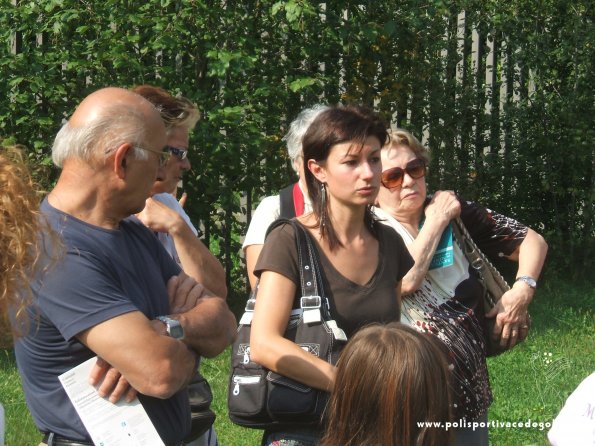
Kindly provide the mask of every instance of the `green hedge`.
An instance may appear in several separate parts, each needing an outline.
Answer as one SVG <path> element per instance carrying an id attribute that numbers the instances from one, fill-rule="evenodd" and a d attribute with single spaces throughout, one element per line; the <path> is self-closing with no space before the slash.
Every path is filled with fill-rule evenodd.
<path id="1" fill-rule="evenodd" d="M 375 107 L 386 119 L 423 137 L 433 153 L 430 188 L 449 188 L 527 223 L 545 235 L 552 244 L 565 247 L 556 265 L 569 270 L 586 272 L 594 237 L 593 197 L 595 192 L 593 69 L 595 58 L 594 2 L 584 0 L 500 0 L 400 2 L 378 0 L 354 2 L 333 0 L 321 3 L 304 0 L 227 2 L 221 1 L 82 1 L 78 0 L 10 1 L 0 1 L 0 134 L 29 147 L 32 163 L 47 166 L 53 135 L 78 102 L 91 91 L 107 85 L 128 86 L 148 82 L 192 98 L 200 104 L 205 116 L 193 134 L 192 170 L 185 184 L 191 216 L 204 222 L 209 243 L 225 263 L 229 281 L 240 287 L 245 273 L 239 256 L 241 236 L 259 199 L 293 180 L 282 139 L 288 124 L 302 108 L 316 103 L 359 102 Z M 58 173 L 50 169 L 42 181 L 48 188 Z"/>

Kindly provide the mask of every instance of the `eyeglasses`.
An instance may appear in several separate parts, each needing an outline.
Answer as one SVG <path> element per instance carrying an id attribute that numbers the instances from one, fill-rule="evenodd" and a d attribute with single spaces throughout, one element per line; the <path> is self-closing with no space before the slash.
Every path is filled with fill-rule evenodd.
<path id="1" fill-rule="evenodd" d="M 178 158 L 179 160 L 183 160 L 187 158 L 188 150 L 186 149 L 177 148 L 172 146 L 165 146 L 165 151 L 170 153 Z"/>
<path id="2" fill-rule="evenodd" d="M 167 163 L 169 161 L 170 155 L 169 151 L 158 151 L 146 148 L 139 146 L 135 146 L 136 149 L 139 149 L 155 153 L 159 155 L 159 165 L 160 167 L 164 167 Z"/>
<path id="3" fill-rule="evenodd" d="M 426 167 L 425 162 L 421 159 L 417 158 L 407 163 L 404 169 L 399 167 L 388 169 L 381 174 L 381 182 L 384 187 L 391 189 L 401 186 L 406 172 L 411 178 L 416 179 L 423 178 L 426 174 Z"/>

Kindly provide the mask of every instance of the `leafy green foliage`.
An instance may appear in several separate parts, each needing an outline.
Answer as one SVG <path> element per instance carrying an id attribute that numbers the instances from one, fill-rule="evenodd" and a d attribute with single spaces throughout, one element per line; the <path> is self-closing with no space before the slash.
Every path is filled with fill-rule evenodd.
<path id="1" fill-rule="evenodd" d="M 185 183 L 191 217 L 203 223 L 208 242 L 225 264 L 230 284 L 243 289 L 245 272 L 240 254 L 241 235 L 258 200 L 294 180 L 282 139 L 290 122 L 303 107 L 319 103 L 356 102 L 375 107 L 387 121 L 407 128 L 425 141 L 433 153 L 428 181 L 431 189 L 448 188 L 519 219 L 543 233 L 565 256 L 556 256 L 559 266 L 576 274 L 591 269 L 594 234 L 595 153 L 593 147 L 595 31 L 593 3 L 585 0 L 478 1 L 474 0 L 411 2 L 368 1 L 356 3 L 340 0 L 321 3 L 307 0 L 226 2 L 201 0 L 171 0 L 82 2 L 78 0 L 0 2 L 0 134 L 27 146 L 32 164 L 49 166 L 52 137 L 82 98 L 95 89 L 110 85 L 126 87 L 148 82 L 195 99 L 205 114 L 191 139 L 193 168 Z M 55 170 L 40 179 L 47 190 L 58 175 Z"/>

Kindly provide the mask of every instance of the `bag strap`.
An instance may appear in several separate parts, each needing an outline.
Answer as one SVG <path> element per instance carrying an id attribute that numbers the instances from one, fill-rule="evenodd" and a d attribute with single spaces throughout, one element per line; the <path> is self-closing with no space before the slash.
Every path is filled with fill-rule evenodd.
<path id="1" fill-rule="evenodd" d="M 293 184 L 284 188 L 279 191 L 280 205 L 280 219 L 291 219 L 297 215 L 295 211 L 294 204 L 294 184 Z"/>
<path id="2" fill-rule="evenodd" d="M 294 210 L 296 216 L 300 216 L 304 214 L 305 208 L 305 202 L 304 195 L 299 185 L 299 181 L 293 185 L 292 195 L 293 195 Z"/>
<path id="3" fill-rule="evenodd" d="M 280 218 L 286 219 L 290 219 L 294 217 L 304 215 L 305 205 L 304 196 L 298 182 L 295 183 L 280 190 L 279 194 L 280 200 Z"/>
<path id="4" fill-rule="evenodd" d="M 259 286 L 260 279 L 258 277 L 254 289 L 251 289 L 248 299 L 247 299 L 244 311 L 239 321 L 239 325 L 251 325 L 257 295 Z M 265 241 L 268 236 L 270 232 L 280 225 L 290 223 L 291 220 L 281 217 L 272 222 L 267 229 L 265 236 Z"/>
<path id="5" fill-rule="evenodd" d="M 306 229 L 293 218 L 290 222 L 293 227 L 295 232 L 301 271 L 300 276 L 302 282 L 302 292 L 301 305 L 303 312 L 303 319 L 306 324 L 311 323 L 321 322 L 320 315 L 333 334 L 334 339 L 338 341 L 347 341 L 347 337 L 345 333 L 331 316 L 329 299 L 324 291 L 323 285 L 324 281 L 324 274 L 320 264 L 318 250 L 314 244 L 312 237 Z M 320 304 L 317 308 L 307 309 L 303 306 L 311 296 Z M 310 276 L 312 279 L 312 285 L 308 284 Z M 308 292 L 315 293 L 309 297 Z"/>
<path id="6" fill-rule="evenodd" d="M 478 273 L 482 282 L 485 282 L 487 275 L 491 274 L 492 278 L 501 289 L 509 291 L 510 287 L 504 278 L 496 268 L 479 248 L 473 240 L 461 218 L 458 217 L 454 220 L 453 229 L 455 236 L 461 243 L 461 248 L 470 264 Z M 486 298 L 491 299 L 490 293 L 486 293 Z M 497 302 L 490 301 L 492 308 Z"/>
<path id="7" fill-rule="evenodd" d="M 337 340 L 347 340 L 346 334 L 340 329 L 330 313 L 330 304 L 323 287 L 324 280 L 323 271 L 320 265 L 318 252 L 308 231 L 294 219 L 289 220 L 280 218 L 272 223 L 267 230 L 267 235 L 278 226 L 289 223 L 294 229 L 298 259 L 301 295 L 300 302 L 300 309 L 305 323 L 319 323 L 324 320 L 331 330 Z M 245 311 L 239 323 L 243 325 L 250 325 L 255 305 L 258 287 L 257 281 L 256 290 L 252 290 L 246 305 Z"/>

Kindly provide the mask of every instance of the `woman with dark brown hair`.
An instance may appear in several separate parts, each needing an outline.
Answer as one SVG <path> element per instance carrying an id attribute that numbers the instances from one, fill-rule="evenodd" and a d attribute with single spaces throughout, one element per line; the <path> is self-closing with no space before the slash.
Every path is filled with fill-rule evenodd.
<path id="1" fill-rule="evenodd" d="M 309 127 L 303 139 L 304 172 L 313 211 L 296 219 L 311 237 L 320 257 L 320 267 L 325 277 L 324 287 L 330 306 L 330 314 L 348 337 L 369 323 L 398 321 L 400 313 L 400 280 L 413 264 L 402 240 L 395 231 L 376 222 L 371 210 L 380 186 L 380 150 L 387 137 L 384 123 L 373 113 L 364 108 L 355 106 L 335 106 L 319 114 Z M 337 368 L 283 337 L 292 309 L 300 309 L 300 272 L 293 226 L 286 224 L 275 228 L 267 238 L 254 271 L 260 281 L 250 340 L 250 358 L 273 371 L 314 388 L 332 392 Z M 299 446 L 316 445 L 321 438 L 320 421 L 307 428 L 292 426 L 264 433 L 263 445 L 281 444 Z"/>
<path id="2" fill-rule="evenodd" d="M 431 338 L 399 323 L 385 325 L 372 325 L 359 330 L 346 346 L 337 365 L 338 370 L 334 390 L 327 408 L 327 427 L 321 446 L 355 446 L 372 445 L 395 446 L 447 446 L 452 444 L 452 437 L 445 424 L 450 420 L 450 398 L 449 375 L 443 353 Z M 441 427 L 434 427 L 433 423 L 442 423 Z"/>

